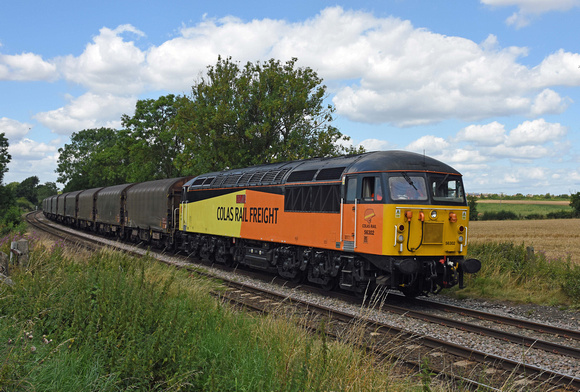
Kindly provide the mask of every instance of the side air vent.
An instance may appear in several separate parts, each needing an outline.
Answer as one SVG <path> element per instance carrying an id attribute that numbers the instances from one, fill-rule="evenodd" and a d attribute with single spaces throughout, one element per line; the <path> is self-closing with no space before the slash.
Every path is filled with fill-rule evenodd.
<path id="1" fill-rule="evenodd" d="M 303 171 L 295 171 L 291 173 L 287 180 L 287 183 L 298 182 L 303 182 L 312 181 L 313 178 L 317 171 L 318 170 L 305 170 Z"/>
<path id="2" fill-rule="evenodd" d="M 327 180 L 336 180 L 341 178 L 342 174 L 346 168 L 347 167 L 337 167 L 333 168 L 328 168 L 320 170 L 320 171 L 316 177 L 317 182 L 318 181 Z"/>
<path id="3" fill-rule="evenodd" d="M 241 177 L 237 183 L 238 186 L 244 186 L 248 184 L 252 175 L 251 173 L 244 173 Z"/>
<path id="4" fill-rule="evenodd" d="M 224 182 L 224 186 L 235 186 L 238 182 L 241 176 L 240 174 L 236 174 L 228 176 Z"/>

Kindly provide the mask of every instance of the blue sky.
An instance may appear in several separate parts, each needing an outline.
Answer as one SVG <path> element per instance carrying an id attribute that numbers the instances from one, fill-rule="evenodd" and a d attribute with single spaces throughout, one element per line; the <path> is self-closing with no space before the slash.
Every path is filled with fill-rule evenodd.
<path id="1" fill-rule="evenodd" d="M 468 192 L 563 194 L 580 192 L 580 34 L 577 26 L 580 19 L 580 0 L 476 0 L 288 1 L 108 1 L 92 2 L 1 1 L 0 15 L 0 130 L 9 138 L 12 161 L 3 182 L 21 181 L 36 174 L 42 183 L 55 180 L 58 151 L 75 131 L 103 126 L 119 128 L 121 114 L 132 114 L 137 100 L 169 94 L 188 94 L 194 82 L 220 55 L 241 63 L 298 57 L 298 66 L 314 68 L 328 88 L 328 101 L 336 107 L 335 125 L 356 144 L 371 150 L 400 149 L 425 153 L 461 170 Z"/>

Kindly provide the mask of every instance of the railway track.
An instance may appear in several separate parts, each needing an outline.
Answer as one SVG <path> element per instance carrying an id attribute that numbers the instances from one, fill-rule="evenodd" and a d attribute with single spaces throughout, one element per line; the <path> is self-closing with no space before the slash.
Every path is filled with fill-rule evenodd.
<path id="1" fill-rule="evenodd" d="M 539 332 L 545 335 L 551 334 L 578 342 L 580 333 L 573 330 L 566 330 L 471 310 L 430 302 L 426 305 L 424 300 L 414 301 L 422 306 L 430 307 L 428 311 L 417 310 L 388 303 L 380 298 L 371 307 L 361 307 L 352 296 L 345 296 L 340 293 L 331 295 L 351 304 L 351 310 L 347 311 L 337 309 L 295 296 L 290 292 L 299 292 L 294 285 L 284 283 L 288 288 L 282 291 L 253 287 L 219 276 L 228 288 L 218 294 L 227 300 L 261 312 L 271 312 L 299 314 L 303 326 L 319 333 L 322 324 L 326 334 L 337 339 L 348 340 L 368 349 L 378 356 L 387 357 L 422 372 L 426 367 L 459 385 L 492 390 L 510 385 L 519 385 L 527 389 L 549 389 L 556 385 L 567 390 L 580 390 L 580 374 L 565 374 L 528 363 L 523 357 L 517 360 L 475 349 L 470 346 L 435 337 L 379 320 L 378 313 L 383 315 L 387 312 L 395 316 L 423 323 L 436 324 L 450 331 L 451 336 L 460 332 L 481 336 L 521 348 L 520 352 L 539 351 L 577 362 L 580 357 L 580 350 L 572 344 L 563 344 L 503 331 L 497 328 L 478 325 L 474 322 L 454 320 L 444 316 L 446 312 L 504 325 L 515 324 L 518 328 Z M 80 233 L 50 222 L 38 215 L 30 216 L 29 223 L 39 229 L 48 231 L 53 235 L 64 232 L 65 238 L 95 249 L 94 240 L 85 233 Z M 190 265 L 187 258 L 159 253 L 155 257 L 164 262 L 186 268 Z M 101 239 L 98 241 L 112 247 L 117 246 L 115 241 Z M 142 255 L 147 250 L 139 249 L 130 250 Z M 129 251 L 127 244 L 119 244 L 123 251 Z M 356 338 L 351 334 L 354 325 L 357 332 Z M 317 292 L 315 288 L 305 287 L 306 291 Z M 270 282 L 273 277 L 267 276 L 262 279 Z M 433 314 L 434 307 L 441 314 Z M 373 310 L 373 306 L 380 307 L 379 311 Z M 260 276 L 259 272 L 248 274 Z M 330 293 L 323 293 L 324 298 Z"/>

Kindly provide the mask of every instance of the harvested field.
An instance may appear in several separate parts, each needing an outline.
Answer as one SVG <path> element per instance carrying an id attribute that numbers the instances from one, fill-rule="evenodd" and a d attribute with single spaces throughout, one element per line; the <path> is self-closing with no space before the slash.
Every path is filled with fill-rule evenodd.
<path id="1" fill-rule="evenodd" d="M 565 260 L 568 256 L 575 264 L 580 264 L 580 219 L 552 219 L 546 220 L 488 221 L 471 221 L 469 228 L 469 242 L 511 242 L 515 244 L 523 243 L 527 246 L 532 246 L 536 252 L 543 252 L 548 259 L 562 258 Z"/>

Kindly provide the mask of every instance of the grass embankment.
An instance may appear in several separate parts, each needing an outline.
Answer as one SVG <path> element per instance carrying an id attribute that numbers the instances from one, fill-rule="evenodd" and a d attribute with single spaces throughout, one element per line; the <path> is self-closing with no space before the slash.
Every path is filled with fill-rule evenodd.
<path id="1" fill-rule="evenodd" d="M 517 245 L 512 242 L 471 242 L 469 246 L 469 257 L 481 259 L 482 269 L 476 274 L 466 276 L 467 289 L 459 290 L 455 287 L 451 292 L 458 297 L 485 298 L 535 304 L 570 306 L 574 308 L 580 308 L 580 265 L 572 262 L 569 257 L 565 259 L 559 258 L 549 260 L 543 252 L 534 252 L 523 243 Z"/>
<path id="2" fill-rule="evenodd" d="M 573 210 L 568 201 L 514 200 L 477 200 L 477 210 L 480 219 L 486 220 L 533 219 L 551 219 L 571 217 Z"/>
<path id="3" fill-rule="evenodd" d="M 285 320 L 270 316 L 254 316 L 233 310 L 208 294 L 215 284 L 145 258 L 137 259 L 115 252 L 101 252 L 90 255 L 79 252 L 70 253 L 58 245 L 51 248 L 37 244 L 33 245 L 29 269 L 13 269 L 13 287 L 0 283 L 0 391 L 73 391 L 164 390 L 250 391 L 265 390 L 288 391 L 327 390 L 413 390 L 413 384 L 407 380 L 393 382 L 388 372 L 388 366 L 375 363 L 362 352 L 348 346 L 328 341 L 323 333 L 313 337 Z"/>

